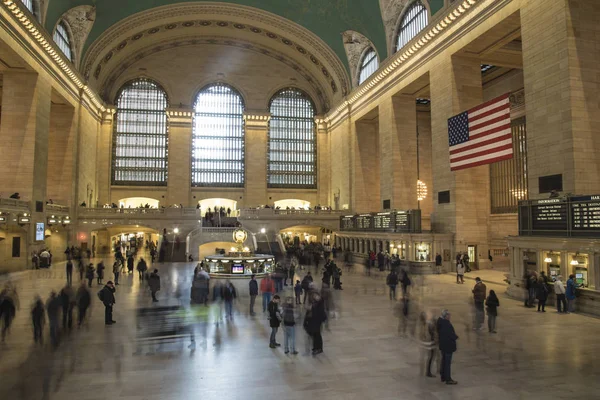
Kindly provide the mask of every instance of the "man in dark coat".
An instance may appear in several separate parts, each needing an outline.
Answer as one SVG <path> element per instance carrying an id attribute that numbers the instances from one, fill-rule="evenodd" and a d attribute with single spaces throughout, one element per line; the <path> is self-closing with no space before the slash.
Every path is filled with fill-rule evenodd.
<path id="1" fill-rule="evenodd" d="M 440 373 L 442 382 L 451 385 L 457 384 L 458 383 L 451 378 L 451 365 L 453 353 L 457 350 L 456 341 L 458 338 L 450 321 L 451 313 L 447 310 L 443 310 L 441 315 L 438 319 L 437 323 L 437 327 L 439 339 L 439 347 L 442 357 Z"/>
<path id="2" fill-rule="evenodd" d="M 98 292 L 98 296 L 103 303 L 105 307 L 105 325 L 111 325 L 117 322 L 112 319 L 113 306 L 115 303 L 115 298 L 114 294 L 116 290 L 114 285 L 112 281 L 108 281 L 106 285 Z"/>
<path id="3" fill-rule="evenodd" d="M 48 300 L 47 301 L 46 306 L 49 323 L 50 332 L 50 336 L 51 342 L 54 347 L 58 346 L 59 340 L 59 317 L 61 309 L 61 301 L 56 292 L 52 291 Z"/>
<path id="4" fill-rule="evenodd" d="M 484 302 L 487 296 L 487 291 L 486 286 L 479 277 L 476 277 L 476 283 L 472 291 L 473 295 L 475 311 L 475 323 L 473 329 L 476 330 L 480 330 L 484 329 L 483 324 L 485 320 L 484 307 Z"/>
<path id="5" fill-rule="evenodd" d="M 90 293 L 83 281 L 81 285 L 78 289 L 75 297 L 78 310 L 78 327 L 82 327 L 81 326 L 85 319 L 87 311 L 91 303 L 91 297 Z"/>
<path id="6" fill-rule="evenodd" d="M 255 278 L 255 275 L 253 274 L 250 281 L 249 282 L 249 289 L 250 301 L 249 312 L 251 316 L 255 315 L 254 308 L 255 300 L 258 294 L 258 284 Z"/>
<path id="7" fill-rule="evenodd" d="M 271 328 L 270 341 L 269 348 L 275 348 L 281 346 L 280 344 L 276 342 L 276 335 L 282 319 L 280 310 L 279 305 L 280 297 L 276 294 L 269 303 L 267 308 L 269 317 L 269 324 Z"/>
<path id="8" fill-rule="evenodd" d="M 33 307 L 31 312 L 34 334 L 34 342 L 37 343 L 43 344 L 43 327 L 45 320 L 45 312 L 44 305 L 40 297 L 37 296 Z"/>
<path id="9" fill-rule="evenodd" d="M 60 292 L 60 298 L 62 309 L 62 320 L 63 330 L 70 329 L 72 328 L 72 321 L 73 311 L 75 304 L 75 295 L 73 290 L 70 285 L 66 285 Z"/>
<path id="10" fill-rule="evenodd" d="M 156 298 L 156 294 L 160 289 L 160 277 L 158 274 L 158 270 L 154 268 L 153 274 L 152 272 L 148 278 L 148 284 L 150 288 L 152 296 L 152 301 L 154 302 L 158 302 L 158 299 Z"/>
<path id="11" fill-rule="evenodd" d="M 327 319 L 324 301 L 318 293 L 314 293 L 312 297 L 312 307 L 307 311 L 304 322 L 304 327 L 307 333 L 311 336 L 313 345 L 312 355 L 323 353 L 323 342 L 321 332 L 321 326 Z"/>

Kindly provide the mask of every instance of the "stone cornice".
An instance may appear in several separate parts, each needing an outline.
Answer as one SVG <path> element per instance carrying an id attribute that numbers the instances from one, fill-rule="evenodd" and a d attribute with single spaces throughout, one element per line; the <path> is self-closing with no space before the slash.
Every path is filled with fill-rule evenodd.
<path id="1" fill-rule="evenodd" d="M 175 109 L 171 108 L 166 111 L 169 123 L 170 126 L 187 128 L 192 126 L 194 113 L 191 108 L 181 108 Z"/>
<path id="2" fill-rule="evenodd" d="M 245 124 L 246 129 L 259 130 L 267 130 L 269 125 L 269 121 L 272 115 L 268 112 L 245 112 L 243 116 Z"/>

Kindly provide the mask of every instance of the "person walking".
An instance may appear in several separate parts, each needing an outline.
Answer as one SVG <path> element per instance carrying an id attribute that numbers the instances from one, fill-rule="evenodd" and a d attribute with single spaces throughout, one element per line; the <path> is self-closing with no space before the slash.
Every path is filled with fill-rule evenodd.
<path id="1" fill-rule="evenodd" d="M 80 255 L 78 262 L 78 270 L 80 281 L 83 281 L 84 279 L 85 274 L 86 270 L 85 265 L 83 261 L 83 259 Z"/>
<path id="2" fill-rule="evenodd" d="M 273 281 L 271 278 L 270 274 L 266 274 L 268 275 L 261 281 L 260 288 L 262 295 L 263 314 L 267 310 L 267 306 L 270 304 L 272 295 L 275 293 L 275 286 Z"/>
<path id="3" fill-rule="evenodd" d="M 401 285 L 402 293 L 403 298 L 407 298 L 408 294 L 408 286 L 410 286 L 411 285 L 411 281 L 405 269 L 404 271 L 403 269 L 402 274 L 400 280 L 399 280 Z"/>
<path id="4" fill-rule="evenodd" d="M 567 306 L 565 294 L 566 292 L 564 285 L 562 281 L 562 275 L 558 275 L 554 284 L 554 291 L 556 295 L 556 304 L 558 313 L 567 313 Z"/>
<path id="5" fill-rule="evenodd" d="M 150 275 L 148 278 L 148 285 L 150 289 L 152 297 L 152 301 L 154 302 L 158 302 L 158 299 L 156 297 L 156 293 L 161 289 L 160 278 L 159 274 L 157 269 L 154 269 L 154 270 Z"/>
<path id="6" fill-rule="evenodd" d="M 269 346 L 271 348 L 275 348 L 280 346 L 280 344 L 276 342 L 276 335 L 282 319 L 281 312 L 279 308 L 279 303 L 280 299 L 279 295 L 275 295 L 272 300 L 268 303 L 268 309 L 269 315 L 268 317 L 271 330 Z"/>
<path id="7" fill-rule="evenodd" d="M 113 318 L 113 307 L 115 303 L 115 298 L 114 294 L 116 290 L 112 281 L 108 281 L 104 287 L 98 292 L 98 297 L 103 303 L 105 307 L 105 325 L 111 325 L 117 323 Z"/>
<path id="8" fill-rule="evenodd" d="M 49 322 L 50 336 L 51 343 L 53 347 L 57 347 L 59 343 L 59 316 L 61 308 L 61 302 L 55 291 L 52 291 L 47 301 L 46 305 L 46 309 L 48 317 Z"/>
<path id="9" fill-rule="evenodd" d="M 537 311 L 545 312 L 545 306 L 548 296 L 548 288 L 545 280 L 543 276 L 539 276 L 536 286 L 536 297 L 538 301 Z"/>
<path id="10" fill-rule="evenodd" d="M 485 303 L 487 311 L 488 317 L 488 325 L 489 333 L 497 333 L 496 330 L 497 308 L 500 306 L 499 300 L 494 290 L 490 290 L 490 291 Z"/>
<path id="11" fill-rule="evenodd" d="M 256 280 L 255 274 L 251 274 L 251 279 L 249 282 L 249 293 L 250 297 L 249 314 L 252 316 L 256 315 L 255 314 L 254 310 L 255 300 L 258 294 L 258 284 Z"/>
<path id="12" fill-rule="evenodd" d="M 312 294 L 311 304 L 311 308 L 307 311 L 304 322 L 305 331 L 311 336 L 313 346 L 312 355 L 317 355 L 323 352 L 323 342 L 321 332 L 321 326 L 327 319 L 324 302 L 320 295 L 316 292 Z"/>
<path id="13" fill-rule="evenodd" d="M 105 267 L 103 261 L 100 261 L 97 265 L 96 269 L 97 279 L 97 284 L 100 285 L 102 284 L 102 281 L 104 277 L 104 273 Z"/>
<path id="14" fill-rule="evenodd" d="M 119 277 L 121 268 L 121 264 L 120 260 L 117 259 L 113 264 L 113 268 L 112 269 L 114 277 L 114 281 L 115 285 L 119 285 Z"/>
<path id="15" fill-rule="evenodd" d="M 392 270 L 388 275 L 386 279 L 386 284 L 388 285 L 389 289 L 389 299 L 392 300 L 396 300 L 396 288 L 399 282 L 399 280 L 395 270 L 392 269 Z"/>
<path id="16" fill-rule="evenodd" d="M 567 301 L 568 308 L 567 309 L 567 313 L 573 313 L 575 310 L 576 292 L 576 288 L 575 275 L 571 274 L 568 279 L 565 294 Z"/>
<path id="17" fill-rule="evenodd" d="M 433 322 L 431 316 L 424 312 L 421 312 L 419 317 L 418 334 L 419 343 L 422 350 L 423 358 L 421 373 L 428 377 L 435 377 L 431 371 L 432 364 L 437 352 L 437 345 L 436 340 L 437 332 L 434 320 Z"/>
<path id="18" fill-rule="evenodd" d="M 464 280 L 465 268 L 461 261 L 456 264 L 456 269 L 457 273 L 456 282 L 458 284 L 464 284 Z"/>
<path id="19" fill-rule="evenodd" d="M 69 259 L 66 264 L 66 275 L 67 283 L 68 285 L 72 285 L 73 264 L 73 263 L 71 259 Z"/>
<path id="20" fill-rule="evenodd" d="M 284 349 L 285 354 L 289 354 L 290 350 L 294 356 L 299 353 L 296 351 L 295 340 L 295 325 L 296 321 L 294 309 L 294 300 L 292 297 L 288 297 L 285 304 L 283 308 L 283 318 L 282 316 L 284 327 Z"/>
<path id="21" fill-rule="evenodd" d="M 90 263 L 87 268 L 86 275 L 86 277 L 88 281 L 88 287 L 92 288 L 92 282 L 94 278 L 95 274 L 95 269 L 93 265 L 93 264 Z"/>
<path id="22" fill-rule="evenodd" d="M 78 317 L 77 322 L 79 328 L 85 320 L 86 314 L 89 307 L 91 303 L 91 296 L 89 291 L 84 282 L 83 281 L 76 293 L 75 297 L 75 301 L 78 309 Z"/>
<path id="23" fill-rule="evenodd" d="M 474 330 L 482 330 L 485 319 L 484 310 L 484 304 L 486 297 L 486 286 L 479 277 L 476 277 L 476 283 L 472 291 L 473 295 L 474 304 L 475 310 L 475 319 Z"/>
<path id="24" fill-rule="evenodd" d="M 225 306 L 226 318 L 233 319 L 233 301 L 237 298 L 237 294 L 235 288 L 231 282 L 228 279 L 225 284 L 222 288 L 222 296 Z"/>
<path id="25" fill-rule="evenodd" d="M 60 292 L 59 296 L 62 308 L 62 326 L 65 331 L 72 328 L 72 321 L 73 311 L 75 304 L 75 295 L 73 290 L 70 285 L 66 285 Z"/>
<path id="26" fill-rule="evenodd" d="M 452 379 L 451 370 L 451 366 L 453 354 L 457 349 L 456 341 L 460 338 L 456 334 L 453 326 L 450 321 L 451 315 L 449 311 L 444 309 L 437 321 L 437 328 L 439 340 L 439 348 L 442 355 L 440 373 L 441 381 L 449 385 L 456 385 L 458 382 Z"/>
<path id="27" fill-rule="evenodd" d="M 137 268 L 139 279 L 140 281 L 144 279 L 144 275 L 148 268 L 146 263 L 144 259 L 142 258 L 140 258 L 139 262 L 138 260 Z"/>
<path id="28" fill-rule="evenodd" d="M 128 272 L 129 274 L 133 273 L 134 267 L 134 258 L 133 254 L 130 254 L 127 259 L 127 266 Z"/>
<path id="29" fill-rule="evenodd" d="M 296 304 L 301 304 L 301 298 L 303 290 L 300 280 L 296 280 L 296 283 L 294 287 L 295 299 Z"/>
<path id="30" fill-rule="evenodd" d="M 43 328 L 45 321 L 45 310 L 43 302 L 39 296 L 36 296 L 31 312 L 32 321 L 34 334 L 34 342 L 36 343 L 43 344 Z"/>
<path id="31" fill-rule="evenodd" d="M 309 271 L 306 276 L 303 279 L 301 283 L 302 291 L 303 289 L 304 295 L 303 304 L 306 304 L 307 298 L 309 294 L 310 290 L 310 285 L 313 281 L 313 277 Z"/>

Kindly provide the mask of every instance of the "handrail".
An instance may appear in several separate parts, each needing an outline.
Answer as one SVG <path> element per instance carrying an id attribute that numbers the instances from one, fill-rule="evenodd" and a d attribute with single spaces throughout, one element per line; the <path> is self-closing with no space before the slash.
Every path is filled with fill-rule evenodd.
<path id="1" fill-rule="evenodd" d="M 30 202 L 28 201 L 18 199 L 6 198 L 0 198 L 0 206 L 8 207 L 21 208 L 29 210 L 30 206 Z"/>
<path id="2" fill-rule="evenodd" d="M 49 211 L 59 213 L 69 213 L 70 211 L 70 207 L 62 205 L 56 204 L 46 204 L 46 208 L 48 212 Z"/>

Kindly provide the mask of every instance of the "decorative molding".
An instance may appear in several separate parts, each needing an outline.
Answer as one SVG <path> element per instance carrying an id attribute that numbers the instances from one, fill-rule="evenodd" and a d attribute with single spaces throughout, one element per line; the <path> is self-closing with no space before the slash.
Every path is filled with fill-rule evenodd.
<path id="1" fill-rule="evenodd" d="M 270 117 L 271 119 L 271 114 L 267 112 L 250 112 L 246 111 L 248 112 L 244 112 L 243 118 L 247 129 L 260 130 L 267 130 L 269 125 Z"/>
<path id="2" fill-rule="evenodd" d="M 510 109 L 511 119 L 519 118 L 525 116 L 525 93 L 524 88 L 511 93 L 509 97 L 510 105 Z"/>
<path id="3" fill-rule="evenodd" d="M 326 89 L 314 75 L 290 58 L 284 56 L 274 49 L 264 46 L 260 46 L 255 43 L 238 40 L 234 40 L 228 37 L 208 37 L 198 38 L 194 36 L 175 39 L 170 39 L 160 42 L 156 42 L 131 54 L 130 56 L 118 64 L 118 68 L 112 71 L 99 85 L 104 88 L 101 95 L 108 102 L 110 94 L 114 92 L 116 84 L 120 75 L 124 72 L 134 63 L 139 61 L 148 56 L 164 50 L 186 46 L 192 46 L 200 44 L 226 45 L 256 52 L 275 59 L 283 63 L 293 69 L 302 76 L 313 89 L 316 96 L 313 100 L 320 105 L 320 109 L 324 112 L 328 112 L 331 106 L 326 94 Z"/>
<path id="4" fill-rule="evenodd" d="M 19 0 L 1 0 L 3 6 L 5 6 L 25 31 L 29 33 L 30 39 L 41 47 L 40 54 L 46 54 L 54 63 L 58 69 L 66 75 L 65 80 L 69 80 L 79 89 L 88 96 L 92 106 L 96 108 L 96 113 L 106 111 L 105 107 L 96 94 L 83 83 L 83 79 L 79 74 L 77 70 L 73 68 L 71 63 L 63 59 L 62 53 L 48 34 L 41 26 L 38 21 L 34 21 L 30 20 L 28 10 L 22 11 L 21 7 L 26 8 Z"/>
<path id="5" fill-rule="evenodd" d="M 344 44 L 344 46 L 348 60 L 352 82 L 352 86 L 355 87 L 359 86 L 359 79 L 361 62 L 366 50 L 370 48 L 377 52 L 376 48 L 370 40 L 365 36 L 355 31 L 349 30 L 342 33 Z"/>
<path id="6" fill-rule="evenodd" d="M 71 44 L 72 50 L 74 54 L 74 62 L 78 67 L 81 60 L 82 51 L 86 41 L 95 21 L 96 15 L 96 8 L 93 6 L 82 5 L 68 10 L 61 18 L 66 22 L 70 29 L 72 43 Z"/>
<path id="7" fill-rule="evenodd" d="M 406 6 L 414 0 L 379 0 L 380 8 L 385 31 L 387 47 L 390 56 L 394 54 L 396 34 L 400 17 Z"/>
<path id="8" fill-rule="evenodd" d="M 208 3 L 192 4 L 188 3 L 157 7 L 124 19 L 109 29 L 91 45 L 85 56 L 84 63 L 84 75 L 89 78 L 92 68 L 97 69 L 103 61 L 99 61 L 102 53 L 106 53 L 102 58 L 111 58 L 110 51 L 114 51 L 113 42 L 118 42 L 117 48 L 125 48 L 130 41 L 138 40 L 145 35 L 153 35 L 162 31 L 175 29 L 179 27 L 187 28 L 216 27 L 246 31 L 251 34 L 266 36 L 272 40 L 280 42 L 288 46 L 294 46 L 303 56 L 308 58 L 328 79 L 334 93 L 340 91 L 342 96 L 346 95 L 350 89 L 348 76 L 342 62 L 323 40 L 307 29 L 295 23 L 277 15 L 251 7 L 236 4 Z M 287 33 L 292 40 L 262 28 L 232 21 L 231 18 L 238 18 L 258 24 L 263 24 L 275 30 Z M 163 21 L 176 18 L 182 21 L 168 23 L 131 34 L 132 27 L 143 26 L 156 21 Z M 194 20 L 203 16 L 221 16 L 229 18 L 224 20 Z M 305 43 L 311 48 L 315 50 L 314 54 L 298 42 Z M 325 64 L 331 66 L 333 73 L 329 71 Z M 317 54 L 324 60 L 318 60 Z"/>
<path id="9" fill-rule="evenodd" d="M 168 119 L 169 125 L 173 127 L 191 128 L 193 123 L 193 118 L 194 114 L 193 110 L 188 108 L 184 109 L 185 108 L 176 109 L 170 108 L 166 110 Z"/>

